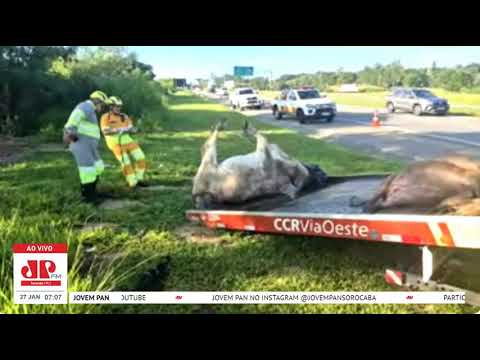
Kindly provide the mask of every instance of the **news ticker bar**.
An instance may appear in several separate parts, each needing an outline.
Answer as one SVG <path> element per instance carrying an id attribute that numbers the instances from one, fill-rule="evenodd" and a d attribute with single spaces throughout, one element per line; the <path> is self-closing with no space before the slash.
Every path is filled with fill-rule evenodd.
<path id="1" fill-rule="evenodd" d="M 465 292 L 460 292 L 69 292 L 69 303 L 74 304 L 465 304 Z"/>

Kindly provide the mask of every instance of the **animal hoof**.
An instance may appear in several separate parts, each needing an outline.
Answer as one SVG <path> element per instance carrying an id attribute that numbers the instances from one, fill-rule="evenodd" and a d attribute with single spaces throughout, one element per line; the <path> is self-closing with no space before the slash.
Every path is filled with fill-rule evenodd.
<path id="1" fill-rule="evenodd" d="M 350 199 L 349 204 L 350 207 L 362 207 L 360 206 L 364 205 L 365 201 L 356 196 L 352 196 Z"/>

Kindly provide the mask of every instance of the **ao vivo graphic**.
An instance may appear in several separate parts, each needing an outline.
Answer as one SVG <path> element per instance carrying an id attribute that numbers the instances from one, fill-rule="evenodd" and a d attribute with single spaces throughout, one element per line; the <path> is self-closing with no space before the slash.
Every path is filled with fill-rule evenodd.
<path id="1" fill-rule="evenodd" d="M 67 303 L 67 244 L 14 244 L 12 249 L 14 254 L 14 295 L 16 303 L 28 304 Z"/>

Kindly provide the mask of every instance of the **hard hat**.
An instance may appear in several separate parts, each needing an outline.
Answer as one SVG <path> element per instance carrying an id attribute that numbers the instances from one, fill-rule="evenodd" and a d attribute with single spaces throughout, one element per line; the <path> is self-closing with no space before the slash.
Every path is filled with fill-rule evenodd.
<path id="1" fill-rule="evenodd" d="M 95 91 L 90 95 L 90 99 L 96 99 L 101 101 L 105 103 L 107 103 L 108 99 L 108 97 L 104 92 L 100 91 Z"/>
<path id="2" fill-rule="evenodd" d="M 122 101 L 119 97 L 114 96 L 110 96 L 112 97 L 108 98 L 108 104 L 114 106 L 123 106 L 123 102 Z"/>

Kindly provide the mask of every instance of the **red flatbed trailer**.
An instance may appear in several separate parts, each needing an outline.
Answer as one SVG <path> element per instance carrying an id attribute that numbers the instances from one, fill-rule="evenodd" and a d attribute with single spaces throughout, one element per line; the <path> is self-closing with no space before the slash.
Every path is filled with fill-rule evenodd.
<path id="1" fill-rule="evenodd" d="M 283 198 L 270 198 L 238 206 L 226 206 L 222 209 L 208 210 L 190 210 L 185 214 L 190 221 L 199 223 L 210 228 L 261 233 L 346 239 L 397 243 L 420 247 L 422 251 L 422 277 L 413 274 L 387 269 L 385 273 L 385 279 L 389 284 L 419 289 L 432 289 L 462 291 L 466 292 L 468 302 L 480 307 L 480 296 L 470 291 L 444 284 L 438 284 L 430 280 L 434 270 L 433 255 L 429 247 L 480 249 L 480 217 L 464 216 L 440 216 L 393 214 L 363 214 L 359 208 L 350 207 L 349 202 L 352 195 L 369 198 L 386 176 L 373 175 L 347 178 L 330 186 L 304 195 L 293 201 Z"/>

